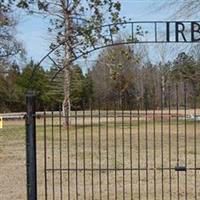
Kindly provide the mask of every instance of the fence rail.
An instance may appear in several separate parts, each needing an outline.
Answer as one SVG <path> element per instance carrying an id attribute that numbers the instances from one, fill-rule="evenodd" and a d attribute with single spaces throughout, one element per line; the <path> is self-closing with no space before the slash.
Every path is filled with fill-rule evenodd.
<path id="1" fill-rule="evenodd" d="M 198 200 L 200 196 L 200 152 L 199 145 L 200 141 L 199 122 L 200 110 L 197 106 L 197 100 L 196 96 L 188 95 L 186 87 L 182 88 L 184 92 L 180 103 L 179 92 L 178 85 L 173 92 L 173 100 L 171 97 L 171 90 L 161 90 L 160 105 L 148 110 L 147 104 L 140 106 L 139 101 L 138 106 L 125 110 L 125 106 L 108 109 L 103 108 L 99 105 L 94 107 L 90 106 L 85 110 L 79 110 L 71 111 L 69 118 L 69 126 L 63 126 L 64 118 L 61 111 L 53 111 L 40 113 L 41 118 L 36 118 L 38 175 L 38 198 L 47 200 L 54 199 L 69 200 L 73 199 L 78 200 L 96 199 L 101 200 L 108 199 L 136 199 L 141 200 L 146 199 L 153 200 L 158 199 L 177 200 L 184 199 L 188 200 L 193 199 Z M 153 102 L 155 97 L 151 97 Z M 146 105 L 146 109 L 140 110 L 145 107 Z"/>

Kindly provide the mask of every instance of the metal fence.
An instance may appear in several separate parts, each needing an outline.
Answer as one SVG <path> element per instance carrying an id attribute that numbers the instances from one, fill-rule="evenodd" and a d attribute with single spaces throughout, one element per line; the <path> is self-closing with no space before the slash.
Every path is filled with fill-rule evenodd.
<path id="1" fill-rule="evenodd" d="M 61 111 L 56 116 L 52 110 L 51 116 L 46 116 L 46 111 L 42 118 L 36 120 L 38 171 L 37 181 L 38 189 L 38 199 L 78 199 L 82 200 L 95 199 L 168 199 L 200 199 L 200 154 L 198 146 L 200 141 L 199 124 L 200 109 L 197 108 L 197 95 L 192 95 L 185 83 L 182 87 L 167 87 L 166 91 L 161 88 L 160 97 L 160 106 L 155 105 L 149 110 L 147 105 L 142 105 L 138 100 L 138 107 L 122 106 L 115 102 L 106 109 L 96 105 L 87 106 L 86 110 L 71 111 L 69 127 L 63 128 L 62 120 L 63 116 Z"/>

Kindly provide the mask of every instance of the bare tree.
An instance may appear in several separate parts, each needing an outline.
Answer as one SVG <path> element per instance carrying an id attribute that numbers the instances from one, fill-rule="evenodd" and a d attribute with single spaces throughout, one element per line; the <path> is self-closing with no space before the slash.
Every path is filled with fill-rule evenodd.
<path id="1" fill-rule="evenodd" d="M 163 2 L 159 4 L 160 9 L 161 8 L 168 9 L 169 7 L 174 10 L 173 15 L 170 17 L 182 18 L 186 18 L 194 16 L 199 16 L 200 6 L 200 1 L 198 0 L 182 0 L 184 1 L 170 0 L 172 1 Z"/>
<path id="2" fill-rule="evenodd" d="M 5 73 L 4 68 L 9 65 L 9 63 L 16 55 L 20 55 L 20 56 L 24 55 L 25 51 L 21 43 L 17 40 L 15 36 L 16 34 L 16 28 L 17 22 L 13 15 L 13 11 L 12 10 L 8 8 L 6 10 L 0 3 L 0 73 Z"/>
<path id="3" fill-rule="evenodd" d="M 200 47 L 197 43 L 196 45 L 193 45 L 190 50 L 191 52 L 191 53 L 196 60 L 200 62 Z"/>
<path id="4" fill-rule="evenodd" d="M 135 49 L 125 45 L 121 45 L 117 47 L 111 47 L 104 50 L 100 55 L 95 64 L 91 70 L 90 74 L 92 79 L 94 83 L 95 98 L 103 102 L 107 103 L 108 101 L 111 102 L 114 100 L 121 106 L 128 103 L 129 101 L 133 103 L 136 98 L 137 93 L 136 90 L 136 81 L 138 76 L 137 71 L 139 60 L 138 55 L 134 54 L 133 49 Z"/>

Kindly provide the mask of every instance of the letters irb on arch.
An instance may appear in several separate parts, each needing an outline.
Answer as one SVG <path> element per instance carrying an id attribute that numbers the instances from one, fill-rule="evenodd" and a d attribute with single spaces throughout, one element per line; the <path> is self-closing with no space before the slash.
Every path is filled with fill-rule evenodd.
<path id="1" fill-rule="evenodd" d="M 112 24 L 104 25 L 103 27 L 110 37 L 109 38 L 111 39 L 109 44 L 116 44 L 116 41 L 114 41 L 115 36 L 120 33 L 124 33 L 125 37 L 123 39 L 125 44 L 126 43 L 180 43 L 199 43 L 200 41 L 200 21 L 134 21 L 132 22 L 127 22 Z M 119 31 L 120 32 L 114 33 L 111 31 L 113 27 L 118 27 Z"/>
<path id="2" fill-rule="evenodd" d="M 138 21 L 134 22 L 128 22 L 123 27 L 127 26 L 126 30 L 130 33 L 128 26 L 129 24 L 130 23 L 132 27 L 132 32 L 133 33 L 129 34 L 132 38 L 137 38 L 135 43 L 199 43 L 200 41 L 200 21 Z M 136 33 L 139 28 L 144 33 L 141 37 Z M 130 43 L 132 42 L 131 40 Z"/>
<path id="3" fill-rule="evenodd" d="M 192 43 L 196 42 L 200 42 L 200 22 L 193 21 L 191 22 L 166 22 L 166 41 L 169 42 L 171 41 L 171 25 L 173 25 L 174 23 L 175 29 L 175 42 L 179 42 L 181 41 L 188 42 L 192 42 Z"/>

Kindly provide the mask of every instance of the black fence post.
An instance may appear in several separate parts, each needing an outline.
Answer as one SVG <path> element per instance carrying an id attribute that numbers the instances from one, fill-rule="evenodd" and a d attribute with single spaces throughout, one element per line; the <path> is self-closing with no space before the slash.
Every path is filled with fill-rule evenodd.
<path id="1" fill-rule="evenodd" d="M 26 95 L 26 104 L 27 108 L 26 119 L 26 155 L 27 175 L 27 200 L 37 200 L 37 181 L 36 154 L 36 123 L 35 118 L 36 120 L 35 111 L 35 104 L 36 96 L 33 91 L 29 91 Z"/>

